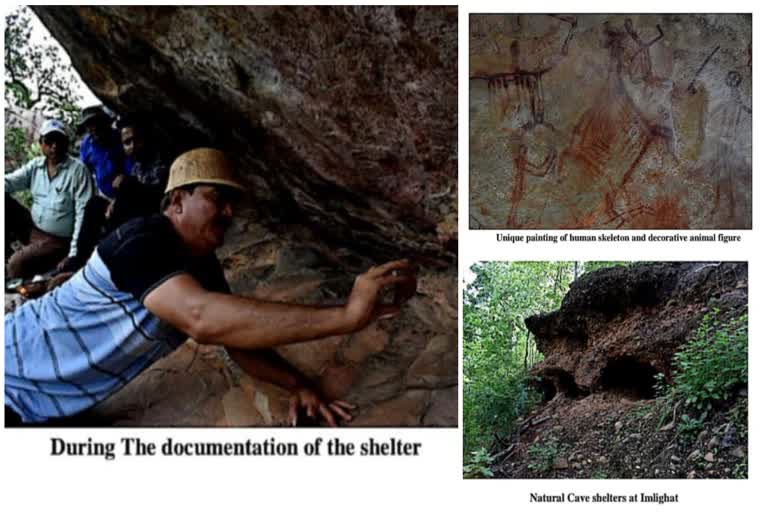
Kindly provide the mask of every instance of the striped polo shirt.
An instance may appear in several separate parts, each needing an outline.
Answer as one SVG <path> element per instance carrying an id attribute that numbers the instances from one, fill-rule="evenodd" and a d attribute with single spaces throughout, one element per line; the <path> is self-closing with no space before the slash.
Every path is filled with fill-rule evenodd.
<path id="1" fill-rule="evenodd" d="M 25 423 L 39 423 L 49 419 L 74 415 L 105 399 L 126 384 L 144 369 L 182 344 L 187 336 L 176 328 L 162 321 L 142 305 L 146 295 L 169 278 L 180 273 L 190 273 L 208 290 L 229 292 L 216 256 L 195 259 L 188 254 L 168 219 L 160 214 L 146 219 L 136 219 L 121 226 L 99 245 L 83 268 L 64 284 L 38 299 L 27 302 L 5 317 L 5 404 L 13 409 Z"/>

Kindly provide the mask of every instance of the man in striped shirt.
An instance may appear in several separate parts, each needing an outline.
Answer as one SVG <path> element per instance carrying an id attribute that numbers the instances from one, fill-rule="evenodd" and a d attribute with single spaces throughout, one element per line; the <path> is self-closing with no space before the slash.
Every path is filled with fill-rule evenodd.
<path id="1" fill-rule="evenodd" d="M 173 163 L 161 214 L 133 220 L 119 227 L 98 246 L 84 267 L 62 286 L 5 316 L 5 389 L 6 423 L 44 423 L 79 414 L 114 393 L 155 361 L 177 348 L 188 336 L 203 344 L 225 345 L 233 359 L 249 373 L 289 389 L 292 393 L 290 412 L 294 425 L 299 411 L 320 415 L 332 426 L 337 418 L 348 419 L 350 405 L 340 401 L 325 403 L 303 378 L 268 349 L 280 345 L 355 332 L 379 317 L 394 314 L 398 307 L 378 305 L 378 292 L 388 284 L 414 284 L 407 261 L 402 260 L 375 267 L 358 277 L 345 306 L 326 307 L 272 303 L 231 295 L 214 251 L 223 244 L 225 231 L 231 223 L 234 194 L 243 188 L 237 181 L 229 163 L 220 151 L 204 148 L 185 153 Z"/>

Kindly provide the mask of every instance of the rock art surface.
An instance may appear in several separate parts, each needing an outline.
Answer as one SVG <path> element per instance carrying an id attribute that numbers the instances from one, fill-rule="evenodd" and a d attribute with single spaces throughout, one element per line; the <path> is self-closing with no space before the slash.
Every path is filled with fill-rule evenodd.
<path id="1" fill-rule="evenodd" d="M 531 383 L 543 393 L 544 401 L 510 438 L 504 459 L 494 469 L 497 476 L 516 478 L 546 477 L 569 478 L 684 478 L 694 470 L 693 478 L 743 478 L 746 473 L 746 433 L 747 388 L 739 389 L 727 403 L 711 410 L 699 428 L 697 439 L 686 439 L 680 412 L 655 399 L 656 374 L 662 374 L 671 382 L 672 356 L 694 335 L 704 315 L 710 313 L 723 322 L 747 313 L 747 263 L 683 263 L 665 262 L 606 268 L 589 273 L 573 282 L 558 311 L 527 318 L 525 322 L 545 358 L 531 370 Z M 560 468 L 547 459 L 556 456 L 566 461 Z"/>
<path id="2" fill-rule="evenodd" d="M 471 15 L 470 24 L 470 228 L 751 228 L 752 138 L 752 86 L 751 15 Z"/>
<path id="3" fill-rule="evenodd" d="M 34 7 L 35 12 L 67 50 L 82 77 L 107 106 L 119 113 L 151 113 L 159 137 L 173 154 L 198 145 L 217 146 L 232 155 L 250 191 L 219 254 L 233 292 L 266 300 L 330 304 L 343 304 L 356 274 L 391 258 L 410 257 L 421 269 L 417 293 L 394 319 L 379 322 L 358 333 L 279 348 L 280 354 L 318 384 L 329 398 L 342 398 L 359 406 L 351 426 L 457 425 L 457 181 L 457 11 L 455 7 L 87 7 Z M 91 412 L 97 420 L 126 425 L 285 425 L 288 401 L 285 391 L 246 376 L 220 348 L 201 346 L 190 341 Z"/>

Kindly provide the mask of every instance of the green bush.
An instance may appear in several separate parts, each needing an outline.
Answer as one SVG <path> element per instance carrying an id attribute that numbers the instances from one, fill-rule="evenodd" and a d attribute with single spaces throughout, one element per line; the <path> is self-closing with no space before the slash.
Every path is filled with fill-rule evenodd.
<path id="1" fill-rule="evenodd" d="M 470 278 L 463 292 L 463 396 L 464 456 L 465 464 L 471 461 L 473 453 L 482 448 L 494 452 L 504 448 L 508 438 L 518 428 L 520 423 L 540 401 L 541 395 L 528 386 L 530 368 L 543 359 L 543 355 L 538 351 L 535 338 L 523 323 L 528 316 L 557 309 L 575 277 L 588 271 L 607 266 L 615 266 L 613 262 L 564 262 L 479 262 L 471 266 Z"/>
<path id="2" fill-rule="evenodd" d="M 5 166 L 5 173 L 13 172 L 31 159 L 42 154 L 39 144 L 34 142 L 30 143 L 26 141 L 26 136 L 21 128 L 6 126 L 4 135 L 5 147 L 5 158 L 4 162 Z"/>
<path id="3" fill-rule="evenodd" d="M 487 451 L 485 448 L 481 448 L 472 452 L 470 457 L 466 464 L 463 467 L 463 472 L 464 478 L 493 478 L 493 473 L 490 468 L 490 466 L 494 459 Z"/>
<path id="4" fill-rule="evenodd" d="M 6 127 L 5 136 L 5 172 L 8 173 L 15 171 L 28 161 L 42 154 L 39 144 L 35 143 L 27 143 L 23 130 L 17 127 Z M 32 200 L 31 192 L 28 189 L 14 193 L 13 196 L 16 200 L 27 208 L 31 208 Z"/>
<path id="5" fill-rule="evenodd" d="M 495 439 L 505 439 L 514 431 L 519 420 L 525 417 L 530 409 L 541 400 L 539 394 L 527 386 L 527 374 L 522 367 L 515 364 L 500 354 L 495 368 L 475 369 L 472 379 L 465 377 L 464 388 L 464 433 L 465 455 L 484 447 L 489 450 Z"/>
<path id="6" fill-rule="evenodd" d="M 717 319 L 718 310 L 705 315 L 692 339 L 673 357 L 673 379 L 672 392 L 684 400 L 684 405 L 703 411 L 711 409 L 714 404 L 729 397 L 734 387 L 747 383 L 748 346 L 747 327 L 747 314 L 724 323 Z"/>
<path id="7" fill-rule="evenodd" d="M 677 431 L 682 438 L 689 441 L 695 440 L 699 434 L 704 428 L 704 421 L 706 418 L 706 411 L 698 418 L 691 417 L 687 414 L 683 414 L 677 427 Z"/>

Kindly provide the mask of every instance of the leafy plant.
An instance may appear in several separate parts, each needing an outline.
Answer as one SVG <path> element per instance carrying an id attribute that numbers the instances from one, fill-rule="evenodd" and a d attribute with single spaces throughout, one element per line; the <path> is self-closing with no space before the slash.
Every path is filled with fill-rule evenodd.
<path id="1" fill-rule="evenodd" d="M 739 479 L 744 479 L 748 478 L 748 464 L 747 460 L 743 460 L 736 465 L 733 472 L 734 478 Z"/>
<path id="2" fill-rule="evenodd" d="M 677 427 L 677 431 L 681 437 L 690 441 L 693 441 L 704 428 L 704 421 L 706 418 L 706 411 L 698 418 L 692 418 L 687 414 L 683 414 Z"/>
<path id="3" fill-rule="evenodd" d="M 489 454 L 485 448 L 480 449 L 472 452 L 469 460 L 463 467 L 463 472 L 464 478 L 470 479 L 477 478 L 489 478 L 493 477 L 493 473 L 490 468 L 490 466 L 495 458 Z"/>
<path id="4" fill-rule="evenodd" d="M 527 468 L 538 473 L 544 473 L 550 471 L 553 467 L 558 451 L 557 441 L 550 440 L 545 443 L 535 443 L 528 448 L 529 463 Z"/>
<path id="5" fill-rule="evenodd" d="M 23 130 L 17 127 L 6 127 L 5 136 L 5 172 L 12 172 L 31 159 L 42 154 L 39 144 L 35 143 L 29 143 L 26 139 Z M 23 190 L 13 194 L 15 199 L 28 208 L 30 208 L 32 203 L 32 198 L 30 190 Z"/>
<path id="6" fill-rule="evenodd" d="M 636 406 L 630 411 L 629 415 L 629 419 L 635 421 L 643 419 L 647 415 L 653 411 L 653 405 L 649 403 L 643 403 Z"/>
<path id="7" fill-rule="evenodd" d="M 666 382 L 665 375 L 661 372 L 654 375 L 655 382 L 653 387 L 655 392 L 658 397 L 662 397 L 666 395 L 669 390 L 669 386 Z"/>
<path id="8" fill-rule="evenodd" d="M 673 358 L 674 394 L 684 399 L 684 405 L 703 411 L 711 409 L 713 404 L 729 397 L 734 387 L 747 383 L 747 316 L 743 315 L 726 323 L 720 322 L 717 318 L 718 310 L 705 315 L 692 339 Z"/>

